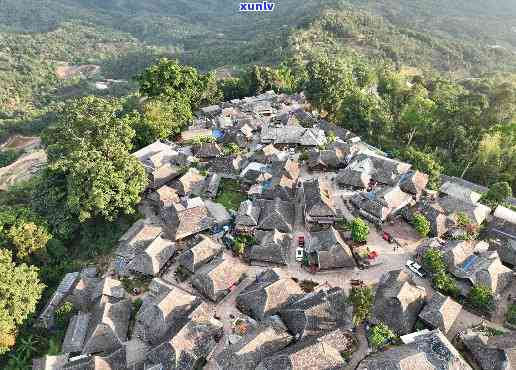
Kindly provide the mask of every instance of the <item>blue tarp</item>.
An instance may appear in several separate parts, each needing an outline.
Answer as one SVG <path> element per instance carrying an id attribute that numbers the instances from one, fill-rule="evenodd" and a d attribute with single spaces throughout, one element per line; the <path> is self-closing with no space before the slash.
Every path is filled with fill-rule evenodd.
<path id="1" fill-rule="evenodd" d="M 474 263 L 478 256 L 474 255 L 470 255 L 465 261 L 462 268 L 465 271 L 469 270 Z"/>
<path id="2" fill-rule="evenodd" d="M 212 135 L 217 139 L 219 139 L 223 137 L 224 136 L 224 132 L 221 130 L 217 129 L 213 129 L 212 131 Z"/>

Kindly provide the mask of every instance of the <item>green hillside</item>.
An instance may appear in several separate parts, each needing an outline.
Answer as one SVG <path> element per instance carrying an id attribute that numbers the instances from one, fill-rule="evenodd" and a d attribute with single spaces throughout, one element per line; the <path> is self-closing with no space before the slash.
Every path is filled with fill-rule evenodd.
<path id="1" fill-rule="evenodd" d="M 357 52 L 379 61 L 390 60 L 402 67 L 415 67 L 419 70 L 445 72 L 455 79 L 495 71 L 514 72 L 516 63 L 516 4 L 508 0 L 498 1 L 378 0 L 278 0 L 274 12 L 257 14 L 239 13 L 239 1 L 227 0 L 149 0 L 145 1 L 127 0 L 102 1 L 98 0 L 0 0 L 0 139 L 6 137 L 13 129 L 30 131 L 46 123 L 47 113 L 63 100 L 71 96 L 85 94 L 124 94 L 134 89 L 131 77 L 161 56 L 172 57 L 205 71 L 216 68 L 229 73 L 246 65 L 259 64 L 275 64 L 290 57 L 322 51 L 333 53 Z M 93 80 L 108 78 L 129 80 L 108 92 L 99 92 L 79 77 L 60 79 L 56 77 L 56 66 L 92 64 L 102 67 Z"/>

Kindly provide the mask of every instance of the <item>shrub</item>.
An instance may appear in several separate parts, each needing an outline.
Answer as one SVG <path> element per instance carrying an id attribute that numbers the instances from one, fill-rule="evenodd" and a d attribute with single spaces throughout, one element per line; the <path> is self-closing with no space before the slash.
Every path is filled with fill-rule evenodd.
<path id="1" fill-rule="evenodd" d="M 456 220 L 458 225 L 462 227 L 466 227 L 468 225 L 472 224 L 472 222 L 468 215 L 463 212 L 458 212 L 456 216 Z"/>
<path id="2" fill-rule="evenodd" d="M 431 247 L 425 252 L 423 256 L 423 264 L 425 268 L 431 272 L 436 273 L 444 273 L 446 270 L 446 265 L 441 252 L 436 248 Z"/>
<path id="3" fill-rule="evenodd" d="M 488 205 L 493 208 L 494 208 L 503 203 L 508 197 L 512 196 L 512 188 L 508 182 L 497 182 L 490 186 L 489 191 L 482 196 L 482 200 Z"/>
<path id="4" fill-rule="evenodd" d="M 390 341 L 396 338 L 396 336 L 392 330 L 384 323 L 380 322 L 380 323 L 374 326 L 371 330 L 369 337 L 370 342 L 373 348 L 378 349 L 382 348 Z"/>
<path id="5" fill-rule="evenodd" d="M 241 148 L 235 143 L 230 143 L 226 145 L 225 145 L 223 151 L 226 156 L 238 154 L 241 152 Z"/>
<path id="6" fill-rule="evenodd" d="M 419 213 L 418 213 L 414 215 L 413 224 L 417 232 L 423 237 L 424 237 L 428 236 L 431 230 L 431 225 L 428 219 L 423 215 Z"/>
<path id="7" fill-rule="evenodd" d="M 455 298 L 459 296 L 460 292 L 455 280 L 448 274 L 443 271 L 441 271 L 434 276 L 433 280 L 433 284 L 436 289 L 443 294 L 450 296 Z"/>
<path id="8" fill-rule="evenodd" d="M 494 308 L 494 298 L 493 293 L 489 287 L 481 285 L 474 285 L 471 289 L 468 295 L 468 302 L 475 308 L 485 313 L 487 313 Z"/>
<path id="9" fill-rule="evenodd" d="M 516 325 L 516 304 L 511 304 L 506 315 L 506 319 L 510 324 L 515 325 Z"/>
<path id="10" fill-rule="evenodd" d="M 370 287 L 365 286 L 363 287 L 352 287 L 348 300 L 353 304 L 353 320 L 356 326 L 361 323 L 370 317 L 374 298 L 373 293 Z"/>
<path id="11" fill-rule="evenodd" d="M 367 241 L 368 236 L 369 232 L 369 227 L 365 221 L 360 218 L 356 218 L 352 221 L 351 230 L 351 234 L 353 241 L 358 242 L 363 242 Z"/>

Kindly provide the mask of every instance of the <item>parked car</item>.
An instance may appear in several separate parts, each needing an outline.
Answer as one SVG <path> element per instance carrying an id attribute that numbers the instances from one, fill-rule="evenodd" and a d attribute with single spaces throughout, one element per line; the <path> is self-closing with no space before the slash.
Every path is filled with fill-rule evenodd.
<path id="1" fill-rule="evenodd" d="M 406 265 L 409 269 L 410 270 L 418 276 L 425 279 L 426 273 L 422 267 L 422 266 L 415 262 L 409 259 L 408 261 L 407 259 Z"/>
<path id="2" fill-rule="evenodd" d="M 298 262 L 302 262 L 304 257 L 304 248 L 302 248 L 298 247 L 297 249 L 296 247 L 296 261 Z"/>
<path id="3" fill-rule="evenodd" d="M 305 244 L 305 237 L 303 236 L 299 236 L 298 240 L 298 244 L 299 248 L 304 248 Z"/>

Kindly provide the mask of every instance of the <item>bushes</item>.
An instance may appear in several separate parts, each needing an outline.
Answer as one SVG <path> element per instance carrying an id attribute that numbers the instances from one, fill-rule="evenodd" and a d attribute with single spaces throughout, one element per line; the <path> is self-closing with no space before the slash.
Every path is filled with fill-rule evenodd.
<path id="1" fill-rule="evenodd" d="M 392 340 L 396 339 L 397 337 L 391 329 L 384 323 L 380 322 L 380 323 L 374 326 L 371 330 L 369 334 L 369 339 L 371 346 L 375 349 L 381 349 L 386 345 Z"/>
<path id="2" fill-rule="evenodd" d="M 373 293 L 370 287 L 364 286 L 359 288 L 355 287 L 352 288 L 348 299 L 353 305 L 353 320 L 356 326 L 361 323 L 370 317 L 374 298 Z"/>
<path id="3" fill-rule="evenodd" d="M 425 268 L 429 271 L 433 273 L 440 273 L 446 271 L 446 265 L 441 252 L 436 248 L 429 248 L 423 256 L 423 264 Z"/>
<path id="4" fill-rule="evenodd" d="M 435 288 L 443 294 L 450 296 L 455 298 L 459 296 L 460 292 L 459 288 L 457 286 L 455 279 L 445 272 L 442 271 L 438 273 L 433 277 L 433 284 Z"/>
<path id="5" fill-rule="evenodd" d="M 363 242 L 367 241 L 368 236 L 369 232 L 369 227 L 365 221 L 360 218 L 355 218 L 352 222 L 351 228 L 351 232 L 352 240 L 356 242 Z"/>
<path id="6" fill-rule="evenodd" d="M 447 267 L 441 252 L 436 248 L 429 248 L 425 253 L 423 257 L 423 264 L 426 269 L 434 274 L 432 282 L 435 289 L 436 289 L 443 294 L 457 298 L 460 292 L 453 277 L 446 272 Z"/>
<path id="7" fill-rule="evenodd" d="M 416 213 L 412 222 L 416 230 L 422 237 L 427 237 L 431 230 L 431 225 L 428 219 L 423 215 L 419 213 Z"/>
<path id="8" fill-rule="evenodd" d="M 513 325 L 516 325 L 516 304 L 511 304 L 506 315 L 506 318 L 507 322 Z"/>
<path id="9" fill-rule="evenodd" d="M 479 310 L 484 313 L 489 313 L 494 307 L 494 297 L 493 293 L 489 287 L 481 285 L 474 285 L 471 289 L 468 295 L 468 301 L 471 305 L 473 307 Z"/>

